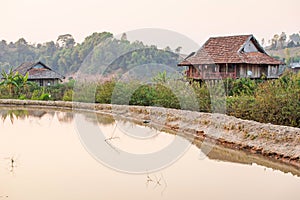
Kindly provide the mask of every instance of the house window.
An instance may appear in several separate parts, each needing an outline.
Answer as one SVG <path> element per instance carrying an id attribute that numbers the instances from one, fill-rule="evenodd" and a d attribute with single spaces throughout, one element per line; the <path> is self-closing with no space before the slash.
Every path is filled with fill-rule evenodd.
<path id="1" fill-rule="evenodd" d="M 202 70 L 201 71 L 201 66 L 199 64 L 198 68 L 198 71 L 201 72 Z"/>
<path id="2" fill-rule="evenodd" d="M 276 74 L 277 73 L 277 69 L 276 66 L 272 66 L 272 71 L 271 72 L 272 74 Z"/>
<path id="3" fill-rule="evenodd" d="M 37 69 L 43 69 L 45 67 L 40 64 L 37 65 L 36 65 L 32 68 Z"/>
<path id="4" fill-rule="evenodd" d="M 39 79 L 41 80 L 38 80 L 40 86 L 43 86 L 43 80 Z"/>

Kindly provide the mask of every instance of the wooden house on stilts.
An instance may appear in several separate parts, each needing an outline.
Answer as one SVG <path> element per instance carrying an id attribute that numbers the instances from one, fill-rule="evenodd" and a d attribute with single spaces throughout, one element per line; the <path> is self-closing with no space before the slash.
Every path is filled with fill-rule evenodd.
<path id="1" fill-rule="evenodd" d="M 205 43 L 197 52 L 191 54 L 178 64 L 178 66 L 187 66 L 186 75 L 187 77 L 194 80 L 213 80 L 229 78 L 237 79 L 236 78 L 248 77 L 253 79 L 260 78 L 263 76 L 270 79 L 279 77 L 279 66 L 284 64 L 283 62 L 269 56 L 258 42 L 253 35 L 239 35 L 237 36 L 211 37 Z"/>

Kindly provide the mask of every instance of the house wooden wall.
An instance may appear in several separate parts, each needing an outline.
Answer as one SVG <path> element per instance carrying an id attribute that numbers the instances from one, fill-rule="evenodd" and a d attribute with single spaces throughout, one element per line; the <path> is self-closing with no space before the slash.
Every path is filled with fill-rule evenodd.
<path id="1" fill-rule="evenodd" d="M 272 66 L 274 65 L 269 65 L 268 68 L 267 74 L 268 78 L 278 78 L 279 66 L 278 65 Z"/>
<path id="2" fill-rule="evenodd" d="M 266 65 L 260 65 L 238 64 L 237 67 L 237 77 L 240 78 L 246 77 L 255 78 L 260 78 L 264 72 L 265 75 L 269 74 L 268 73 L 268 66 Z M 250 71 L 252 72 L 251 76 L 248 75 L 249 70 Z"/>
<path id="3" fill-rule="evenodd" d="M 34 79 L 32 80 L 28 80 L 36 83 L 40 86 L 49 86 L 56 85 L 60 82 L 59 79 Z"/>
<path id="4" fill-rule="evenodd" d="M 226 64 L 216 64 L 214 65 L 205 65 L 189 66 L 188 73 L 190 77 L 197 78 L 203 78 L 205 79 L 210 77 L 212 80 L 214 75 L 217 79 L 218 77 L 217 73 L 228 74 L 230 73 L 233 74 L 236 72 L 236 78 L 245 78 L 247 77 L 255 79 L 257 78 L 261 78 L 264 73 L 268 78 L 278 78 L 279 65 L 269 65 L 247 64 Z M 251 75 L 247 74 L 251 71 Z M 229 76 L 227 77 L 231 77 L 233 76 Z"/>

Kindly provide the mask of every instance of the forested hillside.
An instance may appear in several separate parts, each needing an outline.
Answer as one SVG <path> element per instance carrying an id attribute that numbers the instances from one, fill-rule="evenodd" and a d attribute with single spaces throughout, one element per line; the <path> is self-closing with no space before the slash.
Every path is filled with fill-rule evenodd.
<path id="1" fill-rule="evenodd" d="M 298 33 L 294 33 L 288 36 L 287 36 L 285 32 L 280 33 L 282 34 L 274 34 L 273 38 L 272 38 L 268 40 L 267 41 L 263 38 L 261 42 L 262 45 L 266 45 L 265 48 L 267 51 L 269 55 L 278 59 L 283 60 L 289 67 L 290 63 L 296 62 L 300 62 L 300 32 Z"/>
<path id="2" fill-rule="evenodd" d="M 4 40 L 0 41 L 0 65 L 1 69 L 7 70 L 12 67 L 16 67 L 25 62 L 32 62 L 41 61 L 61 73 L 66 75 L 75 73 L 79 68 L 83 66 L 82 71 L 88 74 L 94 74 L 105 67 L 110 66 L 109 72 L 113 73 L 113 70 L 121 69 L 125 67 L 128 68 L 138 65 L 151 62 L 173 66 L 175 69 L 179 58 L 178 54 L 173 53 L 170 48 L 167 47 L 163 50 L 159 50 L 155 45 L 147 46 L 139 41 L 132 42 L 128 41 L 125 33 L 120 40 L 114 38 L 112 33 L 106 32 L 101 33 L 94 33 L 86 38 L 82 43 L 76 43 L 72 35 L 68 34 L 62 35 L 58 37 L 57 41 L 52 41 L 37 45 L 29 44 L 23 37 L 14 43 L 12 42 L 8 43 Z"/>
<path id="3" fill-rule="evenodd" d="M 288 64 L 295 62 L 300 62 L 300 47 L 291 47 L 289 48 L 273 50 L 267 50 L 268 54 L 275 58 L 283 60 Z"/>

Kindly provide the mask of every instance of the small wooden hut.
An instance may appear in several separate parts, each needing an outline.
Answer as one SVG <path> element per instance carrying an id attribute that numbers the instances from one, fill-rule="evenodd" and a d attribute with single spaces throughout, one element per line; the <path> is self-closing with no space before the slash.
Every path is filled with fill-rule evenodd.
<path id="1" fill-rule="evenodd" d="M 28 81 L 36 82 L 39 86 L 46 86 L 55 85 L 62 81 L 65 77 L 52 69 L 41 62 L 25 62 L 15 69 L 14 68 L 14 72 L 18 71 L 20 74 L 24 75 L 29 72 Z"/>

